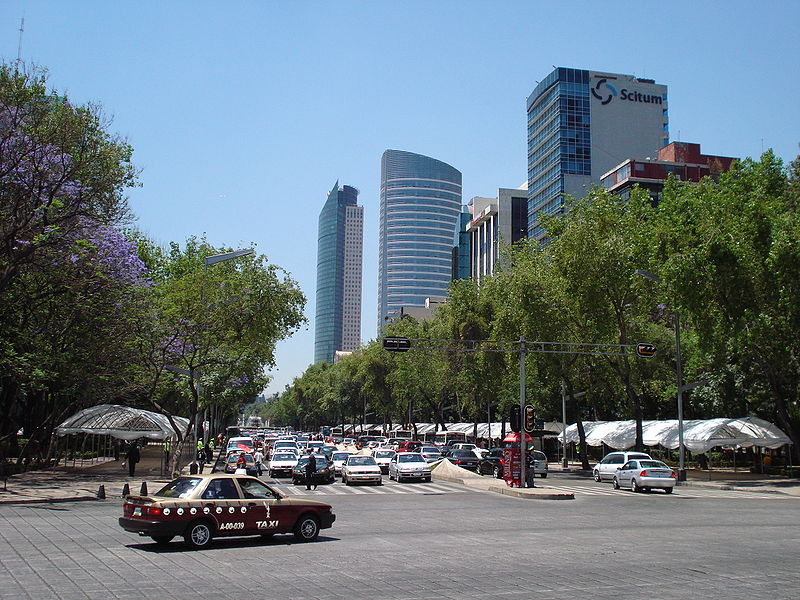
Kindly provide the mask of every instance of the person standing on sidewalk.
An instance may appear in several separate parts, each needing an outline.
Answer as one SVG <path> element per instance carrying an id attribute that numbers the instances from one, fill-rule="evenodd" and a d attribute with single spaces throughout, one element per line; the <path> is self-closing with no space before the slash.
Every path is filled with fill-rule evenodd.
<path id="1" fill-rule="evenodd" d="M 213 462 L 213 447 L 210 443 L 205 445 L 204 451 L 205 457 L 206 462 L 210 464 Z"/>
<path id="2" fill-rule="evenodd" d="M 135 440 L 130 443 L 128 450 L 126 459 L 129 473 L 129 477 L 133 477 L 135 473 L 136 463 L 138 463 L 140 459 L 140 452 L 138 446 L 138 444 Z"/>

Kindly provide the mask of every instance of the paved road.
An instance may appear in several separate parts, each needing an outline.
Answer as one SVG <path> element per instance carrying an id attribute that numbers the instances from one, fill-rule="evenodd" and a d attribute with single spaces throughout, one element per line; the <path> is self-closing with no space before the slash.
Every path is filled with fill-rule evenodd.
<path id="1" fill-rule="evenodd" d="M 799 500 L 773 493 L 767 501 L 728 492 L 721 498 L 677 491 L 672 495 L 617 492 L 598 495 L 580 492 L 574 501 L 553 502 L 511 498 L 447 483 L 393 484 L 379 487 L 320 486 L 311 496 L 322 496 L 334 505 L 338 521 L 313 544 L 294 543 L 290 536 L 217 540 L 211 550 L 190 552 L 177 542 L 162 550 L 148 540 L 122 531 L 117 524 L 121 501 L 0 506 L 0 598 L 216 598 L 259 597 L 297 599 L 398 600 L 426 598 L 600 599 L 724 597 L 731 600 L 764 597 L 776 600 L 800 597 L 796 565 L 800 543 Z M 597 485 L 586 481 L 568 484 L 588 490 Z M 305 493 L 305 487 L 281 484 Z"/>

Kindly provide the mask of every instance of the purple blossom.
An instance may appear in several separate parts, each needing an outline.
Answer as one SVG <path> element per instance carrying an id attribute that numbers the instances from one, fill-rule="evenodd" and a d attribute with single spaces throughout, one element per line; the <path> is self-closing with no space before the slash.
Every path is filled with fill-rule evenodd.
<path id="1" fill-rule="evenodd" d="M 243 375 L 238 377 L 230 379 L 226 382 L 228 386 L 236 388 L 241 387 L 247 384 L 251 381 L 248 375 Z"/>

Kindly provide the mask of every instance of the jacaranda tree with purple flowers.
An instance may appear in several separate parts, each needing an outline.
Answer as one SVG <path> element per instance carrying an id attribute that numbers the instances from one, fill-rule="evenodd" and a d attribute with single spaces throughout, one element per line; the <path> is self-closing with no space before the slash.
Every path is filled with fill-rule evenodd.
<path id="1" fill-rule="evenodd" d="M 125 366 L 121 340 L 128 338 L 131 309 L 139 303 L 139 291 L 149 284 L 136 249 L 120 229 L 130 218 L 124 193 L 125 188 L 136 184 L 136 172 L 131 163 L 131 147 L 109 131 L 99 106 L 74 106 L 65 95 L 48 89 L 44 72 L 0 65 L 0 413 L 0 455 L 7 441 L 13 447 L 18 429 L 23 426 L 26 437 L 47 439 L 54 421 L 77 405 L 95 403 L 112 389 L 119 393 L 118 376 Z"/>

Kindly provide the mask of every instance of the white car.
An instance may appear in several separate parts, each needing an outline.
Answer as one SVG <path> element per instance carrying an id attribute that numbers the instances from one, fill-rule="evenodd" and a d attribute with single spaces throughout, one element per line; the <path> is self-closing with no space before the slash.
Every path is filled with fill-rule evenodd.
<path id="1" fill-rule="evenodd" d="M 382 472 L 376 461 L 372 456 L 364 455 L 351 455 L 347 459 L 341 469 L 342 483 L 349 486 L 355 483 L 373 483 L 377 485 L 382 485 Z"/>
<path id="2" fill-rule="evenodd" d="M 629 485 L 632 492 L 647 491 L 654 489 L 662 489 L 668 494 L 672 492 L 677 480 L 675 471 L 661 461 L 642 459 L 633 459 L 618 468 L 613 478 L 613 485 L 616 490 Z"/>
<path id="3" fill-rule="evenodd" d="M 279 452 L 291 451 L 299 455 L 300 453 L 300 449 L 296 442 L 292 441 L 281 440 L 276 442 L 273 446 L 271 452 L 273 455 Z"/>
<path id="4" fill-rule="evenodd" d="M 593 469 L 593 476 L 595 481 L 612 481 L 617 470 L 630 460 L 643 459 L 652 460 L 649 454 L 638 452 L 627 452 L 620 451 L 607 454 Z"/>
<path id="5" fill-rule="evenodd" d="M 388 466 L 391 459 L 396 455 L 396 451 L 392 449 L 386 448 L 379 448 L 374 452 L 373 456 L 376 462 L 381 469 L 382 473 L 388 474 Z"/>
<path id="6" fill-rule="evenodd" d="M 427 481 L 431 481 L 431 469 L 421 454 L 413 452 L 406 452 L 397 454 L 390 460 L 388 470 L 389 478 L 400 482 L 404 479 L 417 479 Z"/>
<path id="7" fill-rule="evenodd" d="M 331 454 L 331 459 L 334 471 L 335 476 L 340 476 L 341 474 L 342 467 L 347 458 L 354 453 L 347 451 L 336 451 Z"/>
<path id="8" fill-rule="evenodd" d="M 442 454 L 438 447 L 432 445 L 430 446 L 423 446 L 419 449 L 419 453 L 423 456 L 427 463 L 432 463 L 443 458 Z"/>
<path id="9" fill-rule="evenodd" d="M 292 474 L 292 469 L 298 464 L 298 457 L 296 453 L 292 452 L 278 452 L 273 454 L 271 459 L 268 461 L 267 470 L 269 476 L 272 477 L 285 476 L 290 477 Z"/>

